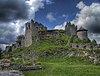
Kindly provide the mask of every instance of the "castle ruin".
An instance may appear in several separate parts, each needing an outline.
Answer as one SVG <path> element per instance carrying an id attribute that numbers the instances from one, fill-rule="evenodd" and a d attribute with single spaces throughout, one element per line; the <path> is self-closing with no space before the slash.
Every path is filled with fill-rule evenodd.
<path id="1" fill-rule="evenodd" d="M 55 38 L 60 37 L 59 32 L 58 30 L 47 30 L 47 27 L 46 27 L 41 24 L 39 24 L 39 23 L 32 20 L 31 21 L 26 23 L 25 26 L 25 35 L 21 35 L 17 37 L 16 42 L 16 44 L 12 44 L 12 46 L 8 46 L 7 45 L 6 50 L 11 50 L 12 51 L 18 48 L 26 47 L 30 46 L 33 42 L 32 37 L 36 36 L 38 33 L 39 37 L 38 39 L 37 37 L 35 41 L 38 43 L 40 40 L 40 39 L 44 39 L 42 38 L 46 39 L 54 37 Z M 74 26 L 76 25 L 69 23 L 71 22 L 68 22 L 65 27 L 65 31 L 67 32 L 63 33 L 69 36 L 73 36 L 74 35 L 78 37 L 78 38 L 82 40 L 85 39 L 90 39 L 88 38 L 88 34 L 87 31 L 89 30 L 87 30 L 82 27 L 80 27 L 77 31 L 77 26 Z M 71 46 L 71 48 L 88 48 L 91 47 L 89 48 L 93 48 L 94 47 L 87 44 L 85 46 L 84 44 L 80 45 L 74 44 L 72 44 L 68 46 Z M 90 46 L 88 47 L 86 46 Z"/>

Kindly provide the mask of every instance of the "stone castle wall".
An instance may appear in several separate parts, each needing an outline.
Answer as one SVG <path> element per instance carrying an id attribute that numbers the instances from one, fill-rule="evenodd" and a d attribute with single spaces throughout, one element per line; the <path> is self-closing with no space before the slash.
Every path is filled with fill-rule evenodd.
<path id="1" fill-rule="evenodd" d="M 47 30 L 47 27 L 43 26 L 43 25 L 36 22 L 32 20 L 31 21 L 26 23 L 25 26 L 25 35 L 21 35 L 17 37 L 16 42 L 16 44 L 14 44 L 11 46 L 7 46 L 6 50 L 11 50 L 12 47 L 12 51 L 18 48 L 26 47 L 30 46 L 33 42 L 32 37 L 34 36 L 35 38 L 36 35 L 40 35 L 36 37 L 35 40 L 36 44 L 40 44 L 39 43 L 41 40 L 42 39 L 57 38 L 61 37 L 60 36 L 59 34 L 60 34 L 58 30 Z M 70 23 L 67 23 L 65 27 L 66 35 L 70 36 L 75 35 L 79 37 L 77 38 L 84 39 L 88 39 L 87 32 L 88 31 L 82 28 L 80 29 L 82 30 L 77 30 L 77 27 L 74 25 Z M 68 45 L 71 46 L 72 48 L 76 48 L 89 49 L 93 49 L 91 48 L 95 46 L 92 46 L 85 44 L 86 45 L 82 44 L 78 45 L 80 44 L 70 44 L 72 45 Z"/>
<path id="2" fill-rule="evenodd" d="M 19 48 L 26 46 L 25 45 L 25 36 L 23 35 L 19 35 L 16 40 L 16 47 Z"/>
<path id="3" fill-rule="evenodd" d="M 16 44 L 12 44 L 12 50 L 13 52 L 16 48 Z"/>
<path id="4" fill-rule="evenodd" d="M 27 47 L 31 45 L 32 43 L 32 25 L 31 27 L 30 23 L 26 23 L 25 30 L 25 47 Z"/>
<path id="5" fill-rule="evenodd" d="M 58 30 L 49 30 L 45 31 L 40 31 L 39 34 L 40 39 L 46 39 L 55 38 L 59 38 L 60 36 L 60 34 Z"/>
<path id="6" fill-rule="evenodd" d="M 40 31 L 48 30 L 46 29 L 48 28 L 43 26 L 43 25 L 33 21 L 34 20 L 31 20 L 32 32 L 32 36 L 34 36 Z"/>
<path id="7" fill-rule="evenodd" d="M 76 35 L 77 27 L 73 24 L 71 24 L 70 22 L 66 24 L 65 29 L 67 35 L 72 36 L 72 35 Z"/>
<path id="8" fill-rule="evenodd" d="M 6 51 L 12 51 L 12 46 L 6 46 Z"/>
<path id="9" fill-rule="evenodd" d="M 31 45 L 32 43 L 32 36 L 33 36 L 37 35 L 39 31 L 43 31 L 48 29 L 47 28 L 43 26 L 43 25 L 36 22 L 32 20 L 30 22 L 26 24 L 25 39 L 25 47 L 27 47 Z"/>
<path id="10" fill-rule="evenodd" d="M 77 34 L 78 38 L 83 39 L 88 39 L 87 31 L 78 31 Z"/>

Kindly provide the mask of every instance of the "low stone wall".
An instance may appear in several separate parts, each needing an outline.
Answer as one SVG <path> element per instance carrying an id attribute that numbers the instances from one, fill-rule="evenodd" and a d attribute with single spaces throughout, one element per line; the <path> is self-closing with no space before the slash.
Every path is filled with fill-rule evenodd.
<path id="1" fill-rule="evenodd" d="M 21 70 L 25 71 L 28 70 L 39 70 L 43 68 L 44 67 L 38 66 L 24 66 L 20 68 L 22 69 Z"/>
<path id="2" fill-rule="evenodd" d="M 0 71 L 0 76 L 23 76 L 25 75 L 21 72 L 17 70 L 10 70 L 8 71 Z"/>
<path id="3" fill-rule="evenodd" d="M 82 44 L 72 43 L 68 45 L 69 47 L 77 49 L 82 49 L 89 50 L 93 50 L 100 49 L 98 45 L 94 46 L 90 44 Z"/>

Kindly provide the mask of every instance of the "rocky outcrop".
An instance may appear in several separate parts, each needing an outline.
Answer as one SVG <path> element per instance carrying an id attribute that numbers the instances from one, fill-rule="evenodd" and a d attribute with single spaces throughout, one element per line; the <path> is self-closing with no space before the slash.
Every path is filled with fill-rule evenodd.
<path id="1" fill-rule="evenodd" d="M 65 49 L 61 48 L 55 51 L 46 51 L 42 52 L 37 56 L 42 57 L 44 57 L 51 56 L 55 58 L 62 57 L 60 56 L 69 57 L 81 57 L 84 61 L 88 61 L 93 63 L 94 64 L 100 64 L 100 52 L 98 53 L 95 52 L 97 51 L 85 50 L 71 49 Z"/>
<path id="2" fill-rule="evenodd" d="M 25 75 L 21 72 L 17 70 L 10 70 L 8 71 L 0 71 L 0 76 L 23 76 Z"/>

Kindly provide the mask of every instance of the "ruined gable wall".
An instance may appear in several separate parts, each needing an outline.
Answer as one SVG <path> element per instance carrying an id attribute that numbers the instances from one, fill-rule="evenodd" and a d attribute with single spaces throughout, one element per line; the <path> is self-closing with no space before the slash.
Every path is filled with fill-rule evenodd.
<path id="1" fill-rule="evenodd" d="M 77 32 L 77 34 L 78 38 L 83 39 L 88 39 L 87 31 L 81 31 Z"/>
<path id="2" fill-rule="evenodd" d="M 25 36 L 23 35 L 19 35 L 16 40 L 16 48 L 26 47 L 25 46 Z"/>
<path id="3" fill-rule="evenodd" d="M 31 24 L 32 26 L 32 36 L 34 36 L 40 31 L 48 30 L 47 29 L 47 28 L 43 26 L 43 25 L 36 22 Z"/>
<path id="4" fill-rule="evenodd" d="M 65 27 L 66 34 L 70 36 L 75 35 L 76 35 L 77 28 L 74 24 L 68 23 L 67 23 Z"/>
<path id="5" fill-rule="evenodd" d="M 70 26 L 71 37 L 73 35 L 76 35 L 77 27 L 74 25 Z"/>

